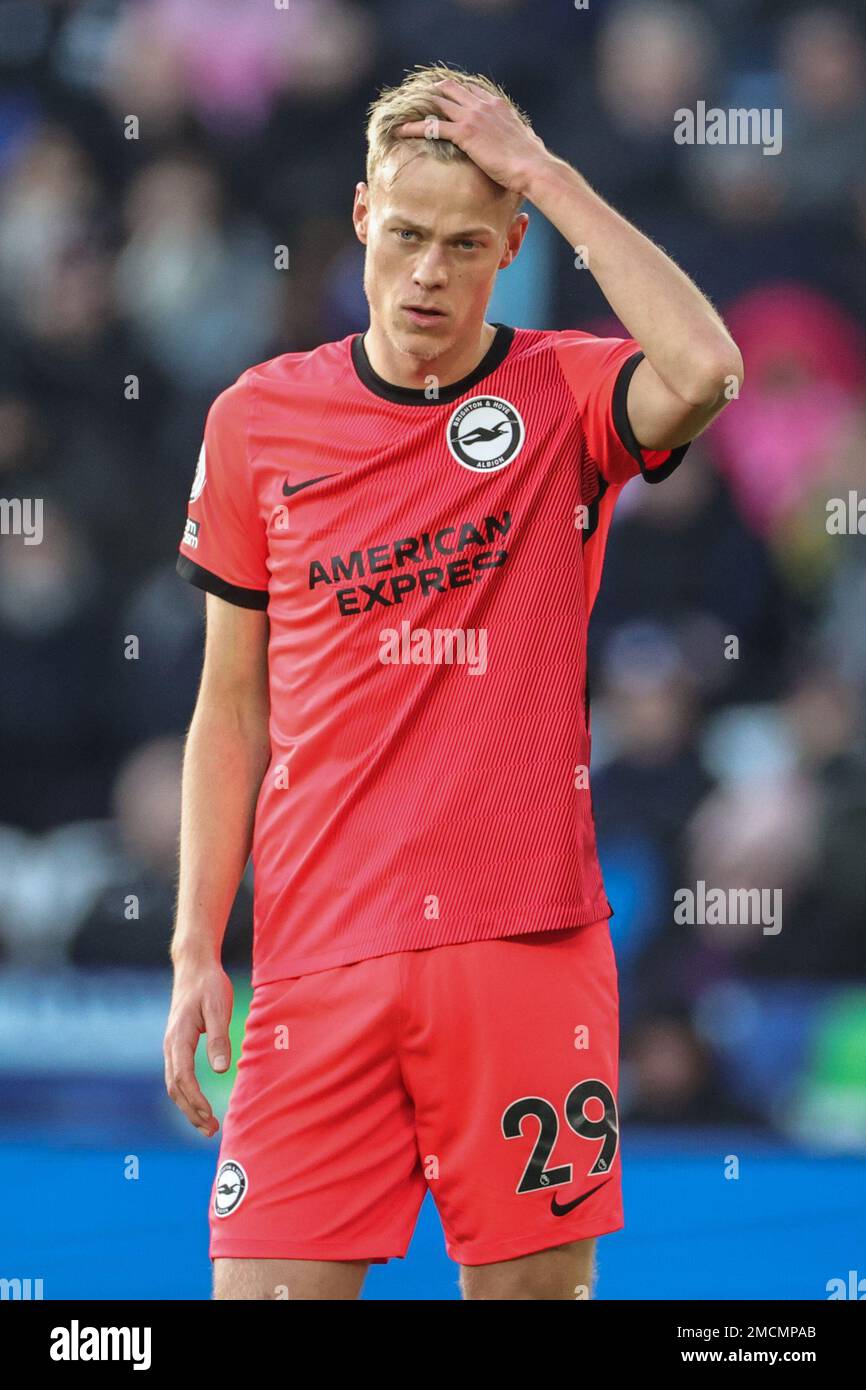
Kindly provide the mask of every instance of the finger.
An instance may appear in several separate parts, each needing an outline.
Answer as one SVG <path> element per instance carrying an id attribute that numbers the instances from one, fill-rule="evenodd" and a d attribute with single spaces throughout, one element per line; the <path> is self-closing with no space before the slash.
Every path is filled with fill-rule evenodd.
<path id="1" fill-rule="evenodd" d="M 199 1088 L 195 1077 L 194 1058 L 199 1038 L 203 1030 L 203 1021 L 201 1015 L 188 1016 L 186 1023 L 169 1024 L 163 1043 L 166 1090 L 172 1100 L 195 1128 L 206 1137 L 210 1137 L 219 1127 L 209 1104 Z"/>
<path id="2" fill-rule="evenodd" d="M 170 1065 L 168 1073 L 167 1086 L 168 1092 L 174 1102 L 196 1128 L 202 1124 L 209 1124 L 211 1117 L 210 1110 L 205 1101 L 198 1102 L 194 1096 L 188 1093 L 183 1074 Z"/>
<path id="3" fill-rule="evenodd" d="M 212 1118 L 211 1108 L 200 1088 L 195 1073 L 194 1058 L 200 1032 L 198 1026 L 175 1035 L 171 1042 L 168 1062 L 172 1079 L 181 1097 L 189 1109 L 189 1117 L 193 1119 L 193 1112 L 198 1112 L 199 1117 L 207 1121 Z"/>
<path id="4" fill-rule="evenodd" d="M 174 1103 L 196 1129 L 206 1137 L 211 1137 L 218 1127 L 218 1123 L 213 1115 L 201 1112 L 196 1109 L 187 1097 L 175 1075 L 171 1063 L 167 1061 L 166 1070 L 166 1090 Z"/>
<path id="5" fill-rule="evenodd" d="M 438 81 L 434 85 L 437 89 L 437 95 L 459 106 L 468 104 L 467 98 L 481 94 L 481 89 L 477 87 L 470 87 L 451 78 Z"/>
<path id="6" fill-rule="evenodd" d="M 210 1065 L 216 1072 L 226 1072 L 231 1061 L 231 1045 L 228 1033 L 229 1018 L 223 1005 L 204 1001 L 203 1008 L 205 1030 L 207 1037 L 207 1054 Z"/>
<path id="7" fill-rule="evenodd" d="M 199 1120 L 209 1121 L 213 1117 L 211 1108 L 198 1083 L 195 1072 L 193 1060 L 185 1053 L 175 1066 L 174 1077 L 177 1088 Z"/>
<path id="8" fill-rule="evenodd" d="M 397 128 L 395 133 L 404 138 L 452 138 L 452 132 L 456 132 L 458 128 L 457 123 L 434 116 L 429 116 L 425 120 L 405 123 Z M 431 133 L 435 130 L 436 134 Z"/>
<path id="9" fill-rule="evenodd" d="M 194 1128 L 198 1130 L 204 1137 L 209 1138 L 218 1130 L 219 1124 L 215 1116 L 210 1111 L 204 1112 L 195 1107 L 185 1096 L 176 1082 L 175 1102 Z"/>

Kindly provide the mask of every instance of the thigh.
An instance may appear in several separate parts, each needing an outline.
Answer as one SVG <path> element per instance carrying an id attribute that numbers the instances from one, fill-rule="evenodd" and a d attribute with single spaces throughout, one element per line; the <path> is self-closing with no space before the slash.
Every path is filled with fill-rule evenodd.
<path id="1" fill-rule="evenodd" d="M 449 1256 L 463 1266 L 505 1262 L 621 1229 L 623 1224 L 617 1107 L 618 1059 L 618 979 L 607 918 L 586 927 L 449 946 L 405 957 L 405 1024 L 400 1036 L 404 1074 L 415 1105 L 419 1152 L 442 1222 Z"/>
<path id="2" fill-rule="evenodd" d="M 237 1074 L 225 1121 L 210 1206 L 210 1257 L 214 1260 L 366 1262 L 405 1254 L 425 1189 L 417 1154 L 412 1107 L 401 1076 L 396 1051 L 395 1026 L 399 1003 L 395 959 L 385 957 L 257 987 L 254 992 Z"/>
<path id="3" fill-rule="evenodd" d="M 218 1258 L 214 1262 L 213 1296 L 215 1300 L 316 1300 L 331 1301 L 354 1300 L 359 1297 L 369 1264 L 365 1261 L 274 1260 Z"/>
<path id="4" fill-rule="evenodd" d="M 461 1271 L 461 1290 L 465 1300 L 587 1300 L 592 1297 L 595 1277 L 595 1238 L 589 1238 L 506 1261 L 476 1266 L 462 1266 Z"/>

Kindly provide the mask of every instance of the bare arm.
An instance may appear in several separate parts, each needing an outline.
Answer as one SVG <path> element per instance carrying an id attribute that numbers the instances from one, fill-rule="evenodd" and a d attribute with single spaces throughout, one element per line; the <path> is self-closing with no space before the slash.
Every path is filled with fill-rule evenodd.
<path id="1" fill-rule="evenodd" d="M 665 253 L 599 197 L 576 170 L 551 156 L 529 178 L 526 194 L 575 247 L 586 246 L 586 264 L 619 319 L 646 354 L 630 381 L 627 404 L 630 423 L 638 441 L 648 449 L 670 448 L 694 438 L 732 398 L 725 389 L 742 383 L 744 373 L 741 355 L 719 315 L 694 283 Z"/>
<path id="2" fill-rule="evenodd" d="M 183 764 L 178 902 L 171 952 L 174 969 L 174 989 L 164 1045 L 167 1092 L 195 1126 L 209 1137 L 219 1126 L 195 1078 L 194 1057 L 200 1033 L 208 1034 L 208 1059 L 216 1071 L 226 1070 L 230 1060 L 228 1032 L 232 1003 L 231 984 L 219 961 L 228 917 L 250 853 L 256 800 L 270 756 L 267 657 L 268 622 L 266 613 L 240 607 L 208 593 L 205 655 L 199 694 L 187 738 Z"/>
<path id="3" fill-rule="evenodd" d="M 450 77 L 435 84 L 443 115 L 433 122 L 418 120 L 398 126 L 395 132 L 405 138 L 443 138 L 455 142 L 493 181 L 530 199 L 574 248 L 585 248 L 584 262 L 629 335 L 639 343 L 645 355 L 630 380 L 627 402 L 629 421 L 639 443 L 647 449 L 669 449 L 693 439 L 731 399 L 733 381 L 743 382 L 742 355 L 710 302 L 664 252 L 609 206 L 571 165 L 550 153 L 542 141 L 506 102 L 474 84 L 469 89 Z M 519 235 L 501 264 L 509 263 L 519 244 Z M 526 213 L 518 213 L 512 226 L 529 222 Z"/>

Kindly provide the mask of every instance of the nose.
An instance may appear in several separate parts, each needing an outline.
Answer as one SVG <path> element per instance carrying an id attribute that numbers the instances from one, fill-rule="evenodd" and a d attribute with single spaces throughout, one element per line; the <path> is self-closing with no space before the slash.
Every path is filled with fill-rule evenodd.
<path id="1" fill-rule="evenodd" d="M 414 284 L 425 291 L 443 287 L 447 278 L 445 258 L 441 249 L 431 245 L 420 254 L 414 262 L 412 276 Z"/>

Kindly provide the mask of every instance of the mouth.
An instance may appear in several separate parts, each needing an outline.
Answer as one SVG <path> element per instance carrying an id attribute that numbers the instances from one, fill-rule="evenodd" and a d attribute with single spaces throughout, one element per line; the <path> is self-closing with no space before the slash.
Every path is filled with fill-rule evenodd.
<path id="1" fill-rule="evenodd" d="M 446 316 L 444 311 L 434 307 L 411 304 L 401 306 L 403 310 L 415 323 L 422 324 L 436 323 L 443 320 Z"/>

